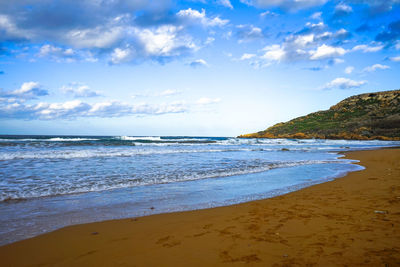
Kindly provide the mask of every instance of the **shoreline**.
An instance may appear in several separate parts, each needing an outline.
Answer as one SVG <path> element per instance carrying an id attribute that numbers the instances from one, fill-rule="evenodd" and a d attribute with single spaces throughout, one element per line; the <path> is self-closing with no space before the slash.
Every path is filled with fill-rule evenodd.
<path id="1" fill-rule="evenodd" d="M 249 264 L 253 265 L 292 264 L 311 264 L 330 265 L 345 264 L 353 265 L 400 264 L 400 230 L 394 226 L 400 224 L 400 148 L 345 152 L 346 158 L 360 160 L 359 164 L 367 168 L 362 171 L 352 172 L 341 178 L 272 198 L 210 209 L 161 214 L 138 218 L 115 220 L 79 225 L 70 226 L 42 235 L 0 247 L 0 255 L 5 265 L 19 266 L 32 265 L 59 265 L 63 266 L 128 264 L 140 266 L 199 265 L 234 265 Z"/>
<path id="2" fill-rule="evenodd" d="M 273 166 L 269 163 L 266 171 L 247 172 L 235 175 L 228 169 L 229 175 L 216 178 L 197 179 L 176 183 L 166 183 L 138 186 L 80 194 L 72 194 L 35 198 L 25 201 L 13 203 L 0 203 L 0 246 L 8 244 L 57 230 L 67 226 L 111 220 L 146 216 L 165 213 L 204 209 L 231 205 L 269 198 L 284 194 L 343 176 L 347 173 L 362 168 L 358 165 L 351 164 L 352 160 L 340 159 L 344 156 L 334 152 L 324 152 L 317 156 L 311 156 L 315 153 L 303 155 L 311 161 L 305 164 L 298 163 L 293 165 L 288 162 L 278 166 Z M 285 158 L 294 153 L 278 151 Z M 268 155 L 260 155 L 268 159 Z M 291 168 L 285 168 L 286 163 Z M 299 157 L 294 157 L 301 161 Z"/>

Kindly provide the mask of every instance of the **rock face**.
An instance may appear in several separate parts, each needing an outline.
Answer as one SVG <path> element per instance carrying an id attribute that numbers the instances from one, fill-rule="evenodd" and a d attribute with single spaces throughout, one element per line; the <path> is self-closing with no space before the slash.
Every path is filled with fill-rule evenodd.
<path id="1" fill-rule="evenodd" d="M 315 112 L 292 120 L 284 123 L 279 123 L 263 131 L 251 134 L 240 135 L 239 138 L 288 138 L 307 139 L 311 138 L 322 139 L 346 139 L 369 140 L 377 139 L 384 140 L 400 140 L 400 90 L 361 94 L 347 98 L 332 107 L 328 110 Z"/>

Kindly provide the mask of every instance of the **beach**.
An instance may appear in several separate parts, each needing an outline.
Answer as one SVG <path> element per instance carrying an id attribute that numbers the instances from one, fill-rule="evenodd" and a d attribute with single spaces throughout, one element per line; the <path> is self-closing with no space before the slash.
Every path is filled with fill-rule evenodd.
<path id="1" fill-rule="evenodd" d="M 32 238 L 0 247 L 0 256 L 3 266 L 189 266 L 234 266 L 238 265 L 262 266 L 309 265 L 330 266 L 354 266 L 358 265 L 375 266 L 395 266 L 400 264 L 400 148 L 365 151 L 346 152 L 346 158 L 361 160 L 360 165 L 367 168 L 362 171 L 352 172 L 344 177 L 277 197 L 229 206 L 202 210 L 172 213 L 70 226 Z"/>

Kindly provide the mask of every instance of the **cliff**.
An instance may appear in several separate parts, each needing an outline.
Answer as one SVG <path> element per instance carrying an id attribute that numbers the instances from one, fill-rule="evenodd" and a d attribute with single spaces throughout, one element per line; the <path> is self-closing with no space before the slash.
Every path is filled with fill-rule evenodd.
<path id="1" fill-rule="evenodd" d="M 313 138 L 322 139 L 347 139 L 370 140 L 376 139 L 385 140 L 400 140 L 400 90 L 388 91 L 362 94 L 349 97 L 333 106 L 328 110 L 320 111 L 309 114 L 305 116 L 299 117 L 284 123 L 279 123 L 263 131 L 251 134 L 246 134 L 238 136 L 240 138 L 286 138 L 309 139 Z"/>

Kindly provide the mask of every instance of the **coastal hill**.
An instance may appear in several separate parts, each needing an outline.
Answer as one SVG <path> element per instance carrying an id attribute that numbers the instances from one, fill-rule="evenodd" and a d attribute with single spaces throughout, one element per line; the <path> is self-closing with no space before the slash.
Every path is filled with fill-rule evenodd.
<path id="1" fill-rule="evenodd" d="M 240 135 L 239 138 L 285 138 L 308 139 L 314 138 L 319 139 L 347 139 L 370 140 L 376 139 L 385 140 L 400 140 L 400 90 L 394 90 L 381 92 L 368 93 L 352 96 L 341 101 L 327 110 L 311 113 L 305 116 L 299 117 L 284 123 L 279 123 L 265 130 L 256 133 Z"/>

